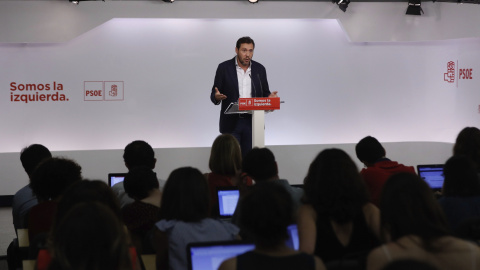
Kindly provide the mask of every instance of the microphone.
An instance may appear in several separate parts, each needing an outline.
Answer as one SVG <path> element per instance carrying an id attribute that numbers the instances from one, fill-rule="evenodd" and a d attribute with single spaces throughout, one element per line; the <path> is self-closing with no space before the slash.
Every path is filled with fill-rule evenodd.
<path id="1" fill-rule="evenodd" d="M 251 79 L 252 84 L 254 89 L 254 94 L 256 98 L 257 96 L 257 94 L 254 82 L 250 73 L 249 75 Z"/>
<path id="2" fill-rule="evenodd" d="M 260 78 L 260 76 L 257 72 L 257 76 L 258 78 L 260 83 L 261 93 L 261 97 L 264 97 L 263 89 L 262 84 L 262 82 Z"/>

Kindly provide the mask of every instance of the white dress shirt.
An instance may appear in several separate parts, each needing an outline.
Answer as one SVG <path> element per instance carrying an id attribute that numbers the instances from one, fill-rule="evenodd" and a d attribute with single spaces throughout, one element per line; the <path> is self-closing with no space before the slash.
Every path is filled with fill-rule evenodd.
<path id="1" fill-rule="evenodd" d="M 239 91 L 239 98 L 250 98 L 252 97 L 251 92 L 251 84 L 252 86 L 251 77 L 251 60 L 247 71 L 244 71 L 243 68 L 238 65 L 238 60 L 236 57 L 235 62 L 236 68 L 238 81 Z"/>

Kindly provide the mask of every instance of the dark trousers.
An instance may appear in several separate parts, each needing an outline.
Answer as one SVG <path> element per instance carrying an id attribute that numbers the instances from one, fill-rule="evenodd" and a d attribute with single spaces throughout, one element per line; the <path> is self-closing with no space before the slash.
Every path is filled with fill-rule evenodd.
<path id="1" fill-rule="evenodd" d="M 252 148 L 252 118 L 250 114 L 241 114 L 236 124 L 236 126 L 234 130 L 231 134 L 237 139 L 240 145 L 242 154 L 242 159 Z"/>

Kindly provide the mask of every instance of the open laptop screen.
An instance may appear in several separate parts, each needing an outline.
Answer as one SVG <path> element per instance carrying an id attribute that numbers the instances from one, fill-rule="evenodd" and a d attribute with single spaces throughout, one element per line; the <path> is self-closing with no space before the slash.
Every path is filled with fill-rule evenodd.
<path id="1" fill-rule="evenodd" d="M 127 173 L 112 173 L 108 174 L 108 183 L 110 187 L 111 187 L 116 184 L 123 181 Z"/>
<path id="2" fill-rule="evenodd" d="M 187 254 L 189 270 L 217 270 L 221 263 L 225 260 L 236 256 L 242 254 L 255 248 L 255 244 L 239 241 L 219 241 L 216 242 L 190 243 L 187 247 Z M 299 250 L 299 242 L 297 224 L 293 224 L 287 227 L 289 238 L 286 242 L 286 245 L 295 250 Z"/>
<path id="3" fill-rule="evenodd" d="M 443 186 L 444 179 L 443 170 L 444 165 L 442 164 L 432 164 L 430 165 L 417 165 L 417 171 L 419 176 L 429 185 L 431 189 L 436 190 L 440 190 Z"/>
<path id="4" fill-rule="evenodd" d="M 225 260 L 236 256 L 242 254 L 255 248 L 254 243 L 247 243 L 239 241 L 224 241 L 220 242 L 214 242 L 196 243 L 192 243 L 187 246 L 188 268 L 190 270 L 217 270 L 221 263 Z"/>
<path id="5" fill-rule="evenodd" d="M 296 224 L 291 224 L 293 225 L 288 226 L 287 230 L 288 232 L 289 238 L 286 242 L 286 245 L 291 248 L 295 250 L 299 250 L 299 244 L 298 229 Z"/>
<path id="6" fill-rule="evenodd" d="M 219 209 L 218 210 L 220 218 L 227 218 L 232 217 L 234 213 L 240 196 L 239 191 L 237 187 L 217 187 L 218 205 Z"/>

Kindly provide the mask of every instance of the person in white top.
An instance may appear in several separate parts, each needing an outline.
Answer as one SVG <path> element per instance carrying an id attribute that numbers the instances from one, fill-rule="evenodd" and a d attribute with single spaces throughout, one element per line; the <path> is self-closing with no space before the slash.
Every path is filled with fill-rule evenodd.
<path id="1" fill-rule="evenodd" d="M 125 165 L 129 171 L 134 168 L 138 167 L 145 166 L 149 168 L 154 169 L 157 161 L 154 150 L 147 142 L 140 140 L 135 140 L 130 143 L 125 147 L 123 157 Z M 128 195 L 125 190 L 123 181 L 112 186 L 112 190 L 118 198 L 120 202 L 120 207 L 122 208 L 129 204 L 133 203 L 135 200 Z M 165 183 L 164 180 L 159 179 L 159 190 L 162 190 Z"/>
<path id="2" fill-rule="evenodd" d="M 384 186 L 380 201 L 382 235 L 386 244 L 374 249 L 367 258 L 367 270 L 379 270 L 392 261 L 407 259 L 414 259 L 428 263 L 440 270 L 474 270 L 480 268 L 480 251 L 479 247 L 467 241 L 451 236 L 444 214 L 427 184 L 417 175 L 409 173 L 401 173 L 391 176 Z"/>

